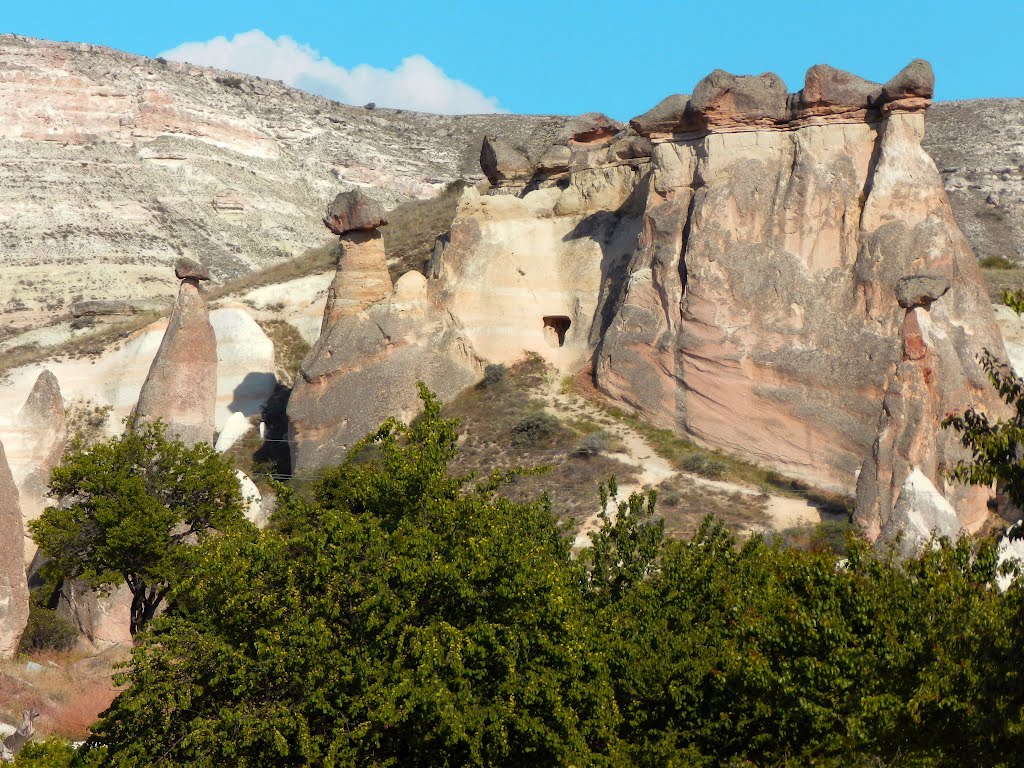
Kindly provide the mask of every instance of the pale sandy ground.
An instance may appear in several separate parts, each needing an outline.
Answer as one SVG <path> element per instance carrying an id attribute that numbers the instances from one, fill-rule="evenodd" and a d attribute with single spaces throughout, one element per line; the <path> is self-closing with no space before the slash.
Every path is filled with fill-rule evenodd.
<path id="1" fill-rule="evenodd" d="M 678 471 L 666 460 L 658 455 L 642 435 L 627 425 L 613 418 L 594 405 L 578 395 L 563 392 L 559 381 L 552 376 L 544 393 L 548 404 L 546 410 L 554 415 L 588 419 L 601 425 L 618 444 L 622 451 L 613 454 L 616 459 L 637 468 L 639 473 L 633 481 L 620 484 L 618 490 L 618 500 L 626 500 L 633 493 L 640 493 L 674 477 L 683 477 L 698 486 L 718 494 L 739 494 L 766 503 L 762 489 L 725 481 L 708 479 L 696 474 Z M 814 526 L 822 521 L 821 512 L 806 500 L 778 495 L 767 495 L 766 509 L 770 531 L 779 531 L 804 526 Z M 573 547 L 581 548 L 590 546 L 589 534 L 600 527 L 600 517 L 598 512 L 580 522 Z M 763 532 L 752 529 L 741 533 Z"/>

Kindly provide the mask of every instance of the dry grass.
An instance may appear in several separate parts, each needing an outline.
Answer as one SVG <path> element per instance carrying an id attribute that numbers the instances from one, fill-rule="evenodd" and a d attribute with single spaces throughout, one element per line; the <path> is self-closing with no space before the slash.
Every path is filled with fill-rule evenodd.
<path id="1" fill-rule="evenodd" d="M 562 519 L 586 517 L 594 513 L 599 505 L 598 484 L 613 474 L 622 482 L 634 479 L 637 471 L 605 452 L 594 453 L 578 450 L 591 430 L 567 419 L 560 419 L 556 428 L 533 444 L 513 446 L 513 428 L 527 417 L 544 412 L 545 402 L 537 398 L 537 390 L 542 390 L 550 374 L 541 358 L 530 357 L 508 369 L 503 378 L 489 385 L 479 385 L 465 391 L 444 408 L 445 416 L 460 418 L 462 439 L 452 471 L 456 473 L 475 472 L 483 476 L 494 470 L 507 470 L 519 467 L 547 467 L 546 472 L 518 477 L 506 490 L 506 495 L 517 500 L 525 500 L 547 494 L 551 500 L 554 512 Z"/>
<path id="2" fill-rule="evenodd" d="M 111 680 L 114 665 L 128 659 L 128 649 L 113 649 L 97 656 L 84 655 L 80 652 L 45 652 L 0 663 L 0 720 L 17 725 L 22 710 L 32 708 L 41 714 L 35 722 L 37 738 L 56 736 L 72 740 L 87 738 L 89 728 L 109 705 L 118 692 Z M 42 666 L 41 670 L 30 671 L 25 665 L 30 661 Z"/>
<path id="3" fill-rule="evenodd" d="M 382 229 L 390 271 L 393 280 L 410 270 L 425 272 L 425 268 L 431 257 L 437 236 L 449 230 L 455 215 L 458 200 L 466 185 L 460 180 L 448 184 L 444 190 L 434 197 L 426 200 L 414 200 L 403 203 L 388 213 L 388 225 Z"/>
<path id="4" fill-rule="evenodd" d="M 1016 291 L 1024 289 L 1024 269 L 1016 268 L 983 268 L 982 272 L 989 294 L 990 299 L 992 303 L 1002 303 L 1002 298 L 1004 291 Z"/>
<path id="5" fill-rule="evenodd" d="M 583 397 L 612 417 L 622 421 L 644 437 L 658 455 L 665 459 L 677 470 L 760 488 L 763 492 L 806 499 L 826 511 L 837 513 L 852 513 L 852 498 L 816 489 L 799 480 L 787 477 L 778 472 L 725 453 L 702 447 L 668 430 L 655 427 L 637 415 L 628 413 L 610 403 L 595 387 L 590 370 L 584 370 L 570 381 L 563 382 L 563 387 L 571 386 L 576 395 Z"/>

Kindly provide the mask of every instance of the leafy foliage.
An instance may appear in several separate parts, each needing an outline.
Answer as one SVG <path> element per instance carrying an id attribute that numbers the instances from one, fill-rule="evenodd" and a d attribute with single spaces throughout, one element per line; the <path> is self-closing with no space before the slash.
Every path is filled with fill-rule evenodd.
<path id="1" fill-rule="evenodd" d="M 67 650 L 74 646 L 78 638 L 78 631 L 75 625 L 53 610 L 39 605 L 33 601 L 30 605 L 28 622 L 19 642 L 19 652 L 26 653 L 41 650 Z"/>
<path id="2" fill-rule="evenodd" d="M 1002 303 L 1012 309 L 1018 315 L 1024 314 L 1024 290 L 1018 290 L 1012 291 L 1008 290 L 1004 290 L 1001 299 Z"/>
<path id="3" fill-rule="evenodd" d="M 131 628 L 133 635 L 151 619 L 163 601 L 172 583 L 182 574 L 190 545 L 215 530 L 223 531 L 245 524 L 239 487 L 230 463 L 205 444 L 188 447 L 178 440 L 168 440 L 163 424 L 143 424 L 119 437 L 89 447 L 75 446 L 51 475 L 50 495 L 66 500 L 61 506 L 48 508 L 39 519 L 29 523 L 30 531 L 42 551 L 67 579 L 82 579 L 93 588 L 109 588 L 123 581 L 133 594 Z"/>
<path id="4" fill-rule="evenodd" d="M 511 444 L 515 447 L 530 447 L 535 446 L 549 439 L 559 431 L 560 423 L 556 417 L 546 412 L 538 412 L 525 417 L 511 429 Z"/>
<path id="5" fill-rule="evenodd" d="M 59 739 L 50 739 L 40 742 L 28 742 L 18 754 L 13 763 L 13 768 L 98 768 L 103 764 L 104 750 L 93 750 L 87 754 L 79 754 L 71 744 Z"/>
<path id="6" fill-rule="evenodd" d="M 853 539 L 842 562 L 829 551 L 787 550 L 756 537 L 741 545 L 709 517 L 691 542 L 665 542 L 652 495 L 619 500 L 614 480 L 601 488 L 602 524 L 587 555 L 575 559 L 545 500 L 513 504 L 496 493 L 509 474 L 476 482 L 447 472 L 456 451 L 457 427 L 423 389 L 424 414 L 409 426 L 390 419 L 353 449 L 343 465 L 325 475 L 308 502 L 281 485 L 279 510 L 269 530 L 241 529 L 197 546 L 198 566 L 176 587 L 168 610 L 141 638 L 124 681 L 130 683 L 95 728 L 91 749 L 106 748 L 109 765 L 368 766 L 430 765 L 901 766 L 1017 766 L 1024 730 L 1023 587 L 994 590 L 995 546 L 940 541 L 917 558 L 898 562 Z"/>
<path id="7" fill-rule="evenodd" d="M 1006 420 L 992 420 L 985 412 L 972 408 L 959 415 L 948 416 L 943 422 L 943 427 L 952 428 L 958 432 L 962 443 L 972 454 L 971 461 L 960 461 L 950 475 L 960 482 L 978 485 L 990 485 L 995 481 L 1018 508 L 1024 508 L 1024 416 L 1024 382 L 986 350 L 981 359 L 982 366 L 1001 398 L 1012 410 L 1012 415 Z"/>

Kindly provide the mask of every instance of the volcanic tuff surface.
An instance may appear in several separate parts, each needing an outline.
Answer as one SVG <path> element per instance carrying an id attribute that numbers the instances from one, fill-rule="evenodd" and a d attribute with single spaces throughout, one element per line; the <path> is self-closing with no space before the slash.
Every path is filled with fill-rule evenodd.
<path id="1" fill-rule="evenodd" d="M 25 323 L 59 312 L 72 299 L 171 298 L 164 270 L 180 255 L 191 255 L 210 265 L 217 281 L 295 255 L 325 240 L 320 221 L 324 204 L 343 188 L 372 185 L 385 203 L 432 194 L 454 178 L 479 174 L 477 155 L 483 134 L 499 136 L 511 147 L 525 147 L 532 163 L 555 168 L 568 159 L 563 150 L 539 157 L 570 121 L 566 118 L 509 115 L 445 116 L 347 106 L 263 79 L 131 55 L 96 46 L 54 42 L 0 35 L 0 253 L 4 266 L 0 282 L 0 324 Z M 989 100 L 935 105 L 930 111 L 924 147 L 935 157 L 947 185 L 958 220 L 978 254 L 1024 257 L 1024 100 Z"/>
<path id="2" fill-rule="evenodd" d="M 565 374 L 594 366 L 594 382 L 608 397 L 658 425 L 820 486 L 856 496 L 856 520 L 871 538 L 939 524 L 948 535 L 981 527 L 986 515 L 985 492 L 949 482 L 948 471 L 965 454 L 953 434 L 939 427 L 944 416 L 976 405 L 995 413 L 1000 406 L 977 361 L 984 348 L 1001 357 L 1003 347 L 978 265 L 954 218 L 939 172 L 921 144 L 935 79 L 927 62 L 916 60 L 882 86 L 821 64 L 808 71 L 802 91 L 790 94 L 776 75 L 738 76 L 717 70 L 696 85 L 692 96 L 671 96 L 622 129 L 598 115 L 535 164 L 498 140 L 484 142 L 480 162 L 494 189 L 484 198 L 472 187 L 463 192 L 452 227 L 419 293 L 421 306 L 434 312 L 451 342 L 390 331 L 408 310 L 396 295 L 359 308 L 369 332 L 324 335 L 304 361 L 288 407 L 294 464 L 305 470 L 337 462 L 346 445 L 326 440 L 358 413 L 374 422 L 414 404 L 410 386 L 404 403 L 381 403 L 375 392 L 410 368 L 391 348 L 425 356 L 443 348 L 450 360 L 508 364 L 531 351 Z M 432 368 L 443 382 L 460 388 L 455 365 Z M 343 259 L 335 283 L 339 302 L 351 280 Z M 380 349 L 364 343 L 367 336 L 388 340 Z"/>
<path id="3" fill-rule="evenodd" d="M 157 295 L 167 299 L 166 267 L 183 254 L 210 264 L 215 280 L 243 273 L 298 254 L 325 241 L 320 219 L 324 203 L 345 187 L 372 186 L 387 205 L 409 197 L 428 197 L 459 176 L 477 174 L 476 153 L 484 132 L 500 132 L 520 144 L 549 143 L 566 119 L 501 115 L 445 116 L 347 106 L 263 79 L 141 57 L 91 45 L 62 43 L 0 35 L 0 251 L 5 269 L 0 277 L 0 311 L 54 311 L 73 297 L 112 299 Z"/>

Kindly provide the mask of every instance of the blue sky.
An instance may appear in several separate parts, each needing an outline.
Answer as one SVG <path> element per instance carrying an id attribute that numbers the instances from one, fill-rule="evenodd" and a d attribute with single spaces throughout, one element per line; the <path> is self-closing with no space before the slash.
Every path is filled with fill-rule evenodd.
<path id="1" fill-rule="evenodd" d="M 534 113 L 575 113 L 598 110 L 624 120 L 647 109 L 669 93 L 687 92 L 714 67 L 744 74 L 775 70 L 794 92 L 801 87 L 804 70 L 816 63 L 827 63 L 882 82 L 915 57 L 929 58 L 937 73 L 937 99 L 1024 96 L 1024 64 L 1019 53 L 1024 36 L 1024 0 L 977 2 L 899 0 L 834 3 L 827 0 L 727 0 L 624 2 L 561 0 L 389 0 L 385 2 L 176 0 L 140 4 L 137 0 L 21 2 L 0 0 L 0 32 L 100 44 L 151 56 L 174 50 L 173 58 L 189 58 L 281 79 L 343 100 L 452 111 L 503 110 Z"/>

